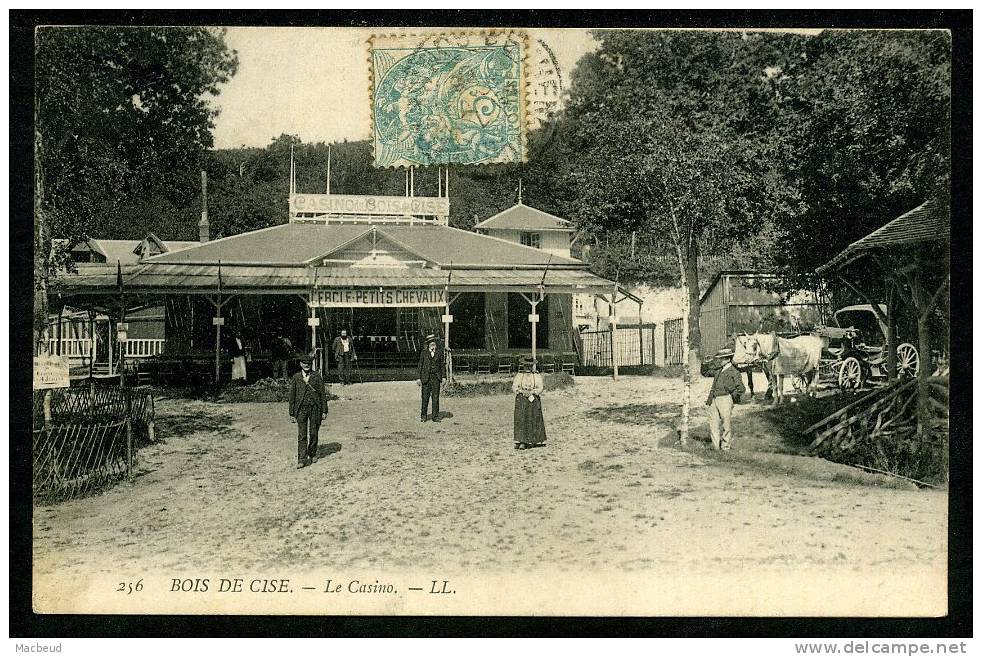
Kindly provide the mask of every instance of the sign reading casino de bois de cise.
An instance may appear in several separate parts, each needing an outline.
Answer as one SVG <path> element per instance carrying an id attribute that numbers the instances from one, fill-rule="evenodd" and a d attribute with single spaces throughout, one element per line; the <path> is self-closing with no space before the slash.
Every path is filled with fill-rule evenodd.
<path id="1" fill-rule="evenodd" d="M 446 293 L 444 288 L 384 288 L 342 289 L 316 289 L 311 292 L 310 303 L 311 307 L 429 307 L 444 306 L 446 302 Z"/>
<path id="2" fill-rule="evenodd" d="M 291 213 L 313 213 L 405 216 L 420 215 L 449 216 L 449 199 L 445 197 L 425 197 L 340 195 L 332 194 L 292 194 L 289 199 Z"/>

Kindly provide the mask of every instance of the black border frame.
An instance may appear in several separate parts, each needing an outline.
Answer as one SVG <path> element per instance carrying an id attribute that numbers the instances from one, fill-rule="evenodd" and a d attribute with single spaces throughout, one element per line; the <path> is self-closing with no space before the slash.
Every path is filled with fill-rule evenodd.
<path id="1" fill-rule="evenodd" d="M 972 477 L 971 374 L 972 283 L 971 279 L 972 191 L 972 10 L 705 10 L 701 11 L 425 10 L 402 11 L 238 10 L 30 11 L 10 10 L 10 311 L 15 319 L 10 325 L 10 476 L 9 617 L 11 637 L 222 637 L 343 637 L 641 636 L 664 637 L 972 637 Z M 951 388 L 951 443 L 949 505 L 949 614 L 941 618 L 673 618 L 278 616 L 162 616 L 36 615 L 31 606 L 32 570 L 30 416 L 16 409 L 30 408 L 31 352 L 16 345 L 30 345 L 33 285 L 32 224 L 23 218 L 33 217 L 33 29 L 41 24 L 341 26 L 500 26 L 601 28 L 634 27 L 780 27 L 949 29 L 952 33 L 952 219 L 958 247 L 951 252 L 952 298 L 951 362 L 952 378 L 965 383 Z"/>

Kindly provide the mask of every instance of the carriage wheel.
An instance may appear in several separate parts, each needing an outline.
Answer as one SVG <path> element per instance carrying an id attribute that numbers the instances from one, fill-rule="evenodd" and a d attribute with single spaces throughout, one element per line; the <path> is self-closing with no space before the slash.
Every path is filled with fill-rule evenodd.
<path id="1" fill-rule="evenodd" d="M 839 387 L 844 390 L 857 390 L 861 388 L 864 381 L 862 365 L 856 357 L 850 356 L 843 360 L 839 370 L 838 381 Z"/>
<path id="2" fill-rule="evenodd" d="M 902 343 L 897 348 L 897 373 L 899 378 L 916 378 L 919 371 L 919 355 L 917 350 L 911 343 Z"/>

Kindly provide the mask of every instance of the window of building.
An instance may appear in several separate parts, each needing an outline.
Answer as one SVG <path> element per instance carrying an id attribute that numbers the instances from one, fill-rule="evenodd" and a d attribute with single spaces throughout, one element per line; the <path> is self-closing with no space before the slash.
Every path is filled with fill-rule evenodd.
<path id="1" fill-rule="evenodd" d="M 532 232 L 521 232 L 521 243 L 524 245 L 539 249 L 541 248 L 541 234 Z"/>

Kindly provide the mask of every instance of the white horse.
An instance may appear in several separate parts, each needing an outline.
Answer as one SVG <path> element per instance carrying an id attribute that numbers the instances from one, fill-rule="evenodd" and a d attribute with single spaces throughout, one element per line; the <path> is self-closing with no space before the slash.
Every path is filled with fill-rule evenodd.
<path id="1" fill-rule="evenodd" d="M 811 335 L 805 335 L 790 339 L 780 338 L 774 333 L 758 333 L 751 335 L 736 337 L 733 362 L 735 366 L 761 362 L 769 373 L 771 387 L 774 392 L 775 404 L 782 404 L 784 393 L 784 377 L 798 375 L 805 379 L 807 394 L 814 395 L 817 389 L 819 364 L 824 344 L 823 338 Z"/>

